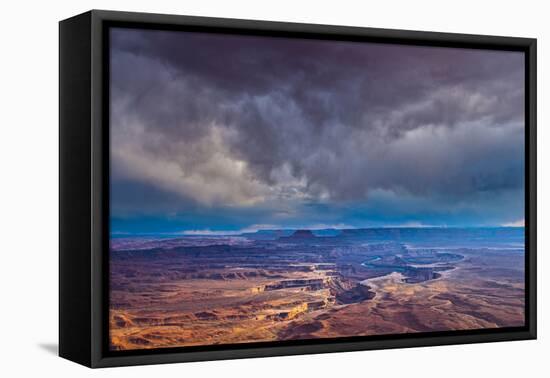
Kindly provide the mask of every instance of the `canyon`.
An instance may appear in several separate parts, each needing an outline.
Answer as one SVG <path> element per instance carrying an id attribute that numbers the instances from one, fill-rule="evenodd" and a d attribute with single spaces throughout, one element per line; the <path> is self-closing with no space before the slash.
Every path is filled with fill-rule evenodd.
<path id="1" fill-rule="evenodd" d="M 128 237 L 111 239 L 109 287 L 110 285 L 109 340 L 111 350 L 127 350 L 304 339 L 327 338 L 523 326 L 525 314 L 523 229 L 513 228 L 475 229 L 394 229 L 307 230 L 266 230 L 241 235 L 221 236 Z"/>

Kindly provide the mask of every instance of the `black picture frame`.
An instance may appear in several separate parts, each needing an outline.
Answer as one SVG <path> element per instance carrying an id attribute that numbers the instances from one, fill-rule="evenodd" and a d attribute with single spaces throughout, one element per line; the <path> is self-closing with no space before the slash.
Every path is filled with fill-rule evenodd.
<path id="1" fill-rule="evenodd" d="M 59 355 L 89 367 L 101 367 L 288 355 L 485 342 L 536 339 L 536 57 L 536 39 L 396 30 L 183 16 L 93 10 L 62 21 L 59 25 L 59 124 L 60 130 L 59 223 Z M 521 51 L 525 53 L 525 83 L 526 87 L 525 114 L 526 136 L 525 181 L 526 303 L 526 323 L 525 327 L 360 337 L 196 347 L 166 348 L 151 350 L 110 352 L 107 343 L 108 319 L 109 184 L 109 111 L 107 31 L 110 26 L 119 26 L 174 30 L 193 30 L 274 36 L 378 42 L 421 45 Z"/>

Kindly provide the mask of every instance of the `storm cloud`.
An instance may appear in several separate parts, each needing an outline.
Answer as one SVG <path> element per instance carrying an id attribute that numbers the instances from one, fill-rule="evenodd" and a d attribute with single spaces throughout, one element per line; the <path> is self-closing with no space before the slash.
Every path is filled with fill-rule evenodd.
<path id="1" fill-rule="evenodd" d="M 181 225 L 185 230 L 218 217 L 227 218 L 226 227 L 234 220 L 236 227 L 267 223 L 277 226 L 323 224 L 370 225 L 378 213 L 381 224 L 417 222 L 484 225 L 514 222 L 523 218 L 524 173 L 524 54 L 516 52 L 280 38 L 115 28 L 111 30 L 111 148 L 113 211 L 117 217 L 147 216 L 185 218 Z"/>

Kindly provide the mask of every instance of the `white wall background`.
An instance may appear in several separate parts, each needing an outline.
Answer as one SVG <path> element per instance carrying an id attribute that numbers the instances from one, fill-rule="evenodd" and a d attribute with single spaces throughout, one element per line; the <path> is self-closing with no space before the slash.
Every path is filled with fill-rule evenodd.
<path id="1" fill-rule="evenodd" d="M 467 0 L 444 1 L 410 0 L 390 1 L 312 1 L 286 0 L 270 1 L 224 0 L 151 1 L 84 0 L 80 1 L 11 1 L 3 3 L 0 38 L 0 94 L 1 98 L 0 119 L 0 202 L 0 376 L 7 377 L 48 375 L 64 377 L 96 376 L 169 377 L 173 376 L 202 377 L 263 377 L 396 376 L 495 377 L 542 376 L 550 372 L 550 326 L 547 321 L 549 301 L 542 297 L 548 292 L 550 269 L 546 254 L 549 247 L 550 185 L 548 170 L 550 159 L 550 131 L 547 127 L 550 78 L 547 68 L 550 63 L 550 36 L 549 9 L 545 9 L 545 1 Z M 58 153 L 58 21 L 92 8 L 271 20 L 436 31 L 538 37 L 539 175 L 539 340 L 531 341 L 317 355 L 95 370 L 86 369 L 56 356 L 57 339 Z"/>

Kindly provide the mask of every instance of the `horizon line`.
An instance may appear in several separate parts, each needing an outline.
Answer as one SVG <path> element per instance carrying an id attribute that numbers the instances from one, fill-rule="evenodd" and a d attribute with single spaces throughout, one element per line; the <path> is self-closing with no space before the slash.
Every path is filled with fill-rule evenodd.
<path id="1" fill-rule="evenodd" d="M 333 231 L 356 230 L 383 229 L 475 229 L 508 228 L 525 228 L 525 225 L 504 225 L 482 226 L 434 226 L 386 226 L 339 228 L 334 227 L 320 228 L 306 228 L 300 227 L 278 228 L 268 228 L 252 230 L 222 230 L 218 231 L 214 230 L 189 230 L 169 232 L 130 232 L 116 231 L 110 232 L 110 235 L 115 235 L 120 236 L 127 235 L 129 236 L 164 235 L 188 237 L 197 236 L 237 236 L 245 234 L 251 234 L 268 231 L 290 231 L 305 230 L 314 232 L 317 231 Z"/>

